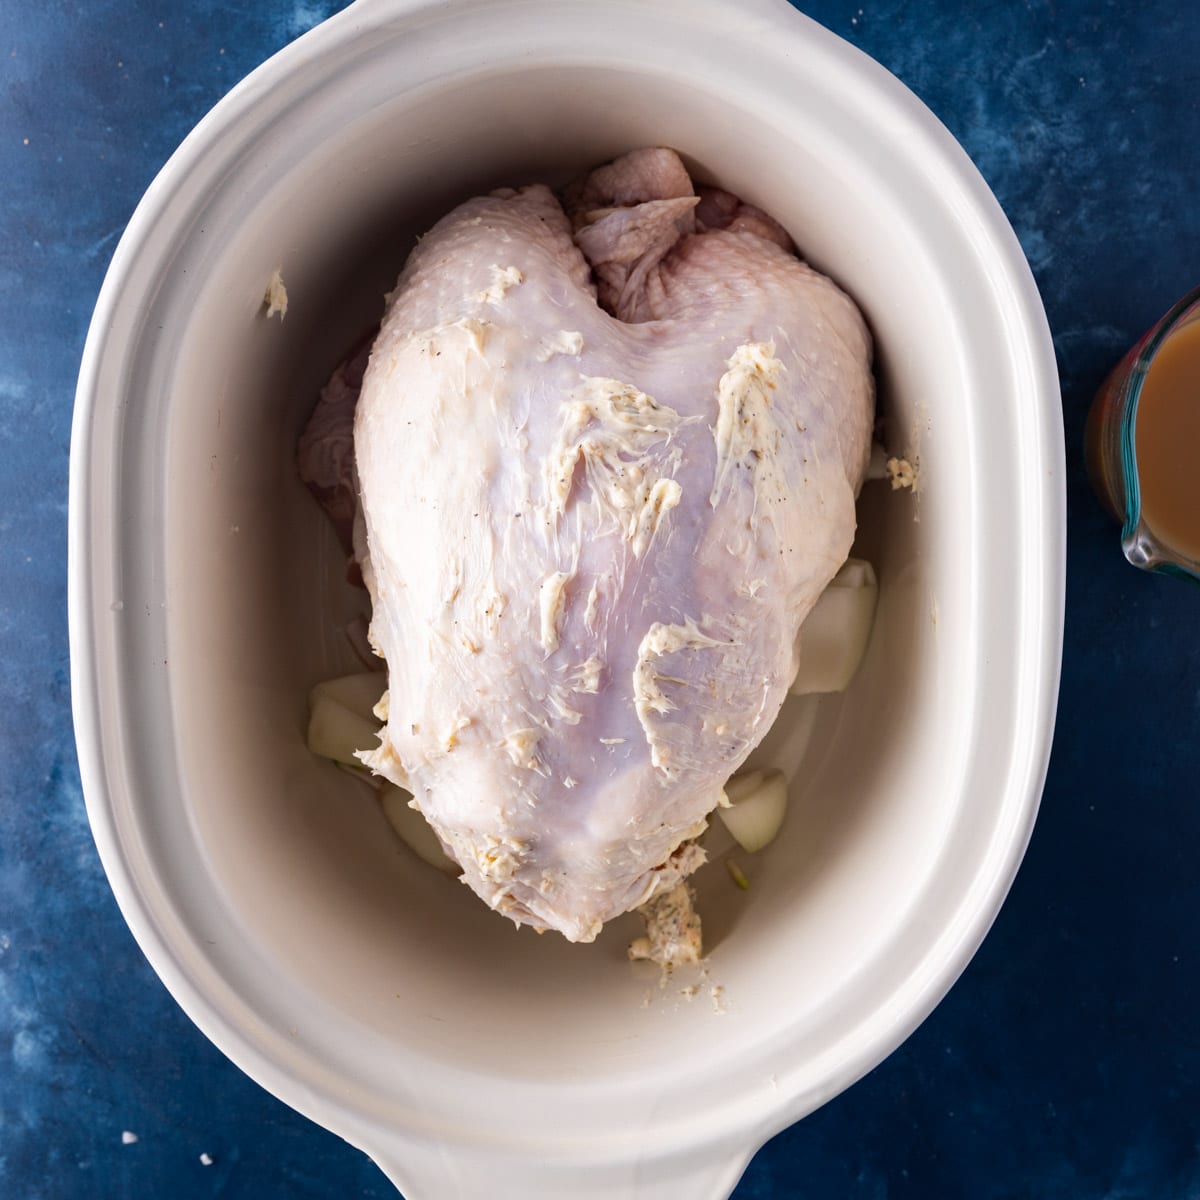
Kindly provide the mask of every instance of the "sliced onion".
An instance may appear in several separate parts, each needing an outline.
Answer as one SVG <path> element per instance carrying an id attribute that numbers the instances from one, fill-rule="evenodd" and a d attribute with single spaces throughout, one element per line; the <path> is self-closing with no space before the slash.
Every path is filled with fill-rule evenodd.
<path id="1" fill-rule="evenodd" d="M 850 684 L 859 667 L 868 643 L 874 619 L 878 590 L 875 571 L 869 562 L 849 558 L 828 586 L 804 621 L 799 634 L 799 669 L 791 687 L 792 694 L 801 695 L 842 691 Z"/>
<path id="2" fill-rule="evenodd" d="M 724 786 L 725 804 L 721 805 L 721 810 L 726 810 L 749 796 L 762 784 L 767 773 L 765 769 L 756 769 L 732 776 Z"/>
<path id="3" fill-rule="evenodd" d="M 754 853 L 762 849 L 774 839 L 782 824 L 787 808 L 787 781 L 782 772 L 775 770 L 757 770 L 731 779 L 725 786 L 725 793 L 730 803 L 730 807 L 718 807 L 716 811 L 734 839 L 747 853 Z"/>
<path id="4" fill-rule="evenodd" d="M 310 694 L 310 707 L 321 697 L 332 701 L 367 721 L 375 722 L 373 711 L 387 687 L 387 674 L 379 671 L 352 674 L 324 681 L 313 688 Z"/>
<path id="5" fill-rule="evenodd" d="M 310 715 L 307 733 L 307 746 L 313 753 L 349 767 L 361 768 L 362 764 L 354 751 L 375 749 L 378 745 L 380 725 L 372 718 L 365 717 L 333 699 L 326 693 L 320 693 L 320 685 L 310 696 Z"/>
<path id="6" fill-rule="evenodd" d="M 384 813 L 392 828 L 406 845 L 423 861 L 445 873 L 455 875 L 460 874 L 460 867 L 445 854 L 437 837 L 421 813 L 410 807 L 412 796 L 406 791 L 387 782 L 381 790 L 381 801 Z"/>

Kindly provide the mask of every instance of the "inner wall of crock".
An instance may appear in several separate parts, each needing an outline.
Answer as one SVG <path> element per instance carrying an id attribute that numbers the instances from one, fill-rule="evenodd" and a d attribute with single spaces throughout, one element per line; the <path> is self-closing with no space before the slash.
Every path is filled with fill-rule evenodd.
<path id="1" fill-rule="evenodd" d="M 970 384 L 944 342 L 957 325 L 912 198 L 899 194 L 867 151 L 821 159 L 824 127 L 775 129 L 733 101 L 663 77 L 580 67 L 480 78 L 396 98 L 313 145 L 246 208 L 207 228 L 199 299 L 185 324 L 161 335 L 179 342 L 166 452 L 168 617 L 174 726 L 191 865 L 261 967 L 262 1018 L 323 1047 L 330 1014 L 364 1039 L 345 1038 L 335 1050 L 354 1071 L 386 1078 L 390 1053 L 416 1053 L 441 1066 L 530 1080 L 623 1080 L 667 1067 L 678 1075 L 780 1037 L 827 1046 L 867 967 L 897 943 L 958 815 L 975 669 L 969 597 Z M 368 789 L 305 751 L 305 695 L 313 682 L 357 667 L 339 628 L 365 601 L 341 580 L 342 556 L 324 519 L 294 474 L 294 442 L 324 379 L 360 333 L 371 326 L 415 236 L 460 199 L 497 185 L 566 178 L 621 151 L 650 143 L 676 146 L 699 174 L 755 200 L 784 222 L 810 260 L 836 277 L 863 305 L 878 340 L 879 375 L 892 448 L 921 454 L 922 494 L 915 498 L 873 483 L 862 497 L 861 549 L 877 565 L 883 591 L 867 664 L 849 694 L 825 701 L 783 834 L 767 852 L 744 864 L 754 883 L 743 893 L 718 869 L 695 878 L 712 951 L 706 978 L 660 979 L 655 968 L 625 961 L 636 918 L 616 920 L 591 947 L 515 929 L 456 882 L 420 864 L 392 835 Z M 263 289 L 279 267 L 290 298 L 285 322 L 262 315 Z M 236 175 L 219 186 L 236 195 Z"/>

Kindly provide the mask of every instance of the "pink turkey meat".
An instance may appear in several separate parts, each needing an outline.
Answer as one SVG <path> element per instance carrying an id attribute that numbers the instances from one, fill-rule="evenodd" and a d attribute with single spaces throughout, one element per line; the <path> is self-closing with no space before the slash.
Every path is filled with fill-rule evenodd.
<path id="1" fill-rule="evenodd" d="M 676 153 L 654 148 L 627 155 L 567 189 L 563 204 L 543 185 L 468 200 L 419 241 L 397 283 L 366 367 L 351 360 L 328 386 L 301 443 L 301 472 L 345 525 L 355 506 L 354 551 L 373 602 L 372 643 L 389 667 L 388 722 L 367 764 L 407 789 L 476 894 L 513 920 L 589 942 L 606 921 L 676 887 L 704 858 L 695 842 L 729 778 L 772 725 L 794 675 L 800 623 L 850 551 L 874 416 L 870 339 L 859 311 L 843 292 L 796 257 L 787 234 L 765 214 L 714 188 L 697 192 Z"/>

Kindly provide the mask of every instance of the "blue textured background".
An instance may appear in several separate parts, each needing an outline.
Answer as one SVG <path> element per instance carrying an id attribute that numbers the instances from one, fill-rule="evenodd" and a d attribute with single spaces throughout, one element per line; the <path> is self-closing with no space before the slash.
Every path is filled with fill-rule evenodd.
<path id="1" fill-rule="evenodd" d="M 1066 0 L 962 6 L 945 0 L 864 0 L 862 7 L 820 0 L 805 10 L 879 59 L 917 92 L 965 145 L 1007 210 L 1037 274 L 1059 354 L 1068 449 L 1069 551 L 1068 618 L 1058 731 L 1042 813 L 1026 862 L 998 922 L 961 982 L 917 1034 L 867 1079 L 762 1150 L 736 1192 L 737 1200 L 899 1200 L 903 1198 L 1177 1200 L 1200 1197 L 1200 869 L 1200 590 L 1129 569 L 1083 478 L 1079 447 L 1088 398 L 1118 354 L 1200 276 L 1200 17 L 1194 3 Z M 74 381 L 90 311 L 115 242 L 142 191 L 188 129 L 239 77 L 341 4 L 323 0 L 40 0 L 2 0 L 0 28 L 0 1198 L 385 1197 L 395 1194 L 365 1157 L 278 1103 L 235 1069 L 195 1031 L 150 971 L 116 911 L 87 830 L 70 729 L 64 602 L 67 453 Z"/>

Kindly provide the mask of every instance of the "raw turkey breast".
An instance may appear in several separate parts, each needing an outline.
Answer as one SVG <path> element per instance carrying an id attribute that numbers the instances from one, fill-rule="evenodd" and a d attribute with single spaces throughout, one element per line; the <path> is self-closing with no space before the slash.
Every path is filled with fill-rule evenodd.
<path id="1" fill-rule="evenodd" d="M 355 549 L 373 602 L 371 641 L 388 665 L 387 726 L 367 765 L 406 789 L 480 898 L 515 921 L 590 942 L 606 921 L 674 887 L 704 859 L 693 841 L 722 796 L 722 786 L 772 725 L 794 675 L 799 625 L 850 549 L 874 414 L 869 335 L 853 302 L 794 255 L 788 235 L 765 214 L 713 188 L 697 194 L 677 155 L 655 148 L 627 155 L 567 189 L 564 205 L 543 185 L 502 191 L 463 203 L 419 240 L 391 296 L 358 396 L 352 439 L 360 493 Z"/>

